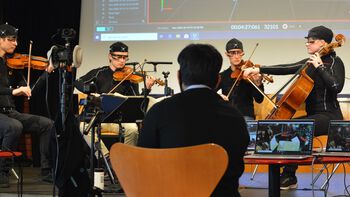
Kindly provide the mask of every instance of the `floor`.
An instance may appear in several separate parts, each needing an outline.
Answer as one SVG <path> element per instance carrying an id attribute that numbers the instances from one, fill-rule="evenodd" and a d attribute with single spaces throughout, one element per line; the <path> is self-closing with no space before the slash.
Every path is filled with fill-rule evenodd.
<path id="1" fill-rule="evenodd" d="M 312 190 L 311 182 L 312 178 L 312 173 L 297 173 L 298 181 L 298 189 L 289 191 L 281 191 L 281 196 L 286 197 L 303 197 L 314 196 L 319 197 L 330 196 L 348 196 L 350 195 L 345 195 L 344 191 L 345 185 L 349 185 L 350 182 L 349 177 L 345 177 L 343 173 L 335 174 L 332 178 L 328 188 L 327 192 L 320 190 L 320 186 L 322 185 L 324 181 L 325 175 L 322 175 L 317 181 L 314 186 L 314 190 Z M 52 184 L 46 183 L 40 180 L 39 174 L 40 170 L 39 168 L 25 167 L 24 172 L 23 197 L 43 197 L 52 196 L 53 190 Z M 267 186 L 268 184 L 268 178 L 267 173 L 257 173 L 252 181 L 251 179 L 251 173 L 244 173 L 239 181 L 241 186 L 240 191 L 242 197 L 259 196 L 259 197 L 268 196 Z M 13 197 L 18 196 L 17 191 L 17 183 L 15 176 L 11 175 L 11 184 L 10 188 L 0 188 L 0 197 Z M 125 195 L 121 193 L 109 193 L 107 194 L 103 194 L 103 196 L 110 196 L 125 197 Z M 344 184 L 344 178 L 346 182 Z"/>
<path id="2" fill-rule="evenodd" d="M 349 187 L 350 181 L 350 177 L 345 176 L 345 183 L 344 180 L 344 173 L 338 173 L 334 175 L 329 183 L 328 190 L 326 191 L 320 189 L 324 182 L 326 177 L 326 174 L 321 175 L 317 180 L 312 189 L 312 176 L 316 177 L 316 174 L 312 175 L 311 173 L 297 173 L 298 183 L 298 188 L 295 190 L 281 191 L 281 196 L 286 197 L 309 197 L 313 196 L 317 197 L 321 197 L 330 196 L 328 197 L 350 196 L 345 191 L 345 184 Z M 240 192 L 242 197 L 259 196 L 259 197 L 268 196 L 268 177 L 267 173 L 257 173 L 252 181 L 251 179 L 251 173 L 246 173 L 241 176 L 240 182 L 241 187 Z M 350 189 L 348 187 L 349 193 Z"/>

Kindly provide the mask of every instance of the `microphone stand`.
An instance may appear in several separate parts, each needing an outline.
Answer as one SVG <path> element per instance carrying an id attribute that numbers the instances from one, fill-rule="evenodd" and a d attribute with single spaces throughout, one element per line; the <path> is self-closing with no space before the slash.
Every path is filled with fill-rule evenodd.
<path id="1" fill-rule="evenodd" d="M 143 93 L 143 100 L 141 108 L 144 114 L 144 116 L 146 115 L 147 105 L 146 103 L 148 94 L 149 93 L 147 88 L 146 81 L 146 74 L 144 74 L 144 66 L 147 60 L 145 59 L 143 63 L 141 64 L 140 69 L 141 67 L 141 72 L 143 79 L 143 86 L 144 84 Z"/>
<path id="2" fill-rule="evenodd" d="M 154 66 L 154 72 L 157 72 L 157 65 L 160 64 L 172 64 L 172 62 L 163 62 L 153 61 L 149 61 L 144 63 L 151 64 Z"/>
<path id="3" fill-rule="evenodd" d="M 165 83 L 164 90 L 164 96 L 168 96 L 173 95 L 173 91 L 168 85 L 168 76 L 170 73 L 169 71 L 165 72 L 163 71 L 162 73 L 164 77 L 164 85 Z"/>

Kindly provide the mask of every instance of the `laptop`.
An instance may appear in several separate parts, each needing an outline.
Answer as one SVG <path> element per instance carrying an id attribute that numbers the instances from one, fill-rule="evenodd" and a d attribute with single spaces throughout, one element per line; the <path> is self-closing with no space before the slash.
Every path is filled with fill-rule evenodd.
<path id="1" fill-rule="evenodd" d="M 245 158 L 255 158 L 278 159 L 304 159 L 312 156 L 312 150 L 314 127 L 314 120 L 308 120 L 294 119 L 292 120 L 259 120 L 258 123 L 256 137 L 256 143 L 254 151 L 254 154 L 245 156 Z"/>
<path id="2" fill-rule="evenodd" d="M 248 134 L 249 132 L 250 139 L 247 149 L 246 154 L 250 154 L 254 153 L 256 140 L 256 136 L 258 121 L 256 120 L 247 120 L 246 122 L 247 126 Z"/>
<path id="3" fill-rule="evenodd" d="M 317 153 L 313 154 L 315 155 L 326 156 L 350 156 L 350 120 L 347 121 L 343 120 L 331 120 L 329 124 L 327 143 L 325 152 Z"/>

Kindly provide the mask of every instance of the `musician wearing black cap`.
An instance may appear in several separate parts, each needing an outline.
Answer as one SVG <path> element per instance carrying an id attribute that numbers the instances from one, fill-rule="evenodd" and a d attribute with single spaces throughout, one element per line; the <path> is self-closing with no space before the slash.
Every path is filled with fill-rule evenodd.
<path id="1" fill-rule="evenodd" d="M 16 111 L 13 96 L 25 96 L 30 97 L 32 93 L 31 88 L 27 86 L 24 81 L 16 82 L 10 79 L 11 72 L 8 70 L 6 62 L 7 55 L 13 54 L 17 46 L 17 41 L 18 29 L 8 24 L 2 24 L 0 27 L 0 138 L 1 150 L 5 150 L 16 151 L 16 147 L 19 139 L 20 134 L 24 131 L 30 133 L 36 133 L 40 138 L 40 147 L 41 165 L 43 180 L 46 181 L 52 181 L 51 166 L 50 160 L 49 143 L 51 133 L 51 129 L 53 129 L 53 121 L 45 117 L 23 113 Z M 0 159 L 0 187 L 9 187 L 9 165 L 8 161 Z"/>
<path id="2" fill-rule="evenodd" d="M 222 90 L 222 94 L 228 97 L 228 99 L 244 116 L 246 120 L 251 120 L 255 119 L 254 102 L 261 103 L 264 99 L 262 94 L 247 80 L 240 80 L 233 86 L 237 79 L 237 75 L 236 78 L 232 78 L 231 74 L 236 71 L 238 74 L 241 65 L 242 67 L 245 63 L 243 59 L 244 54 L 243 46 L 242 42 L 237 39 L 233 38 L 227 42 L 226 47 L 226 51 L 225 53 L 228 58 L 230 62 L 230 65 L 227 69 L 220 73 L 221 79 L 217 90 Z M 262 78 L 260 74 L 256 74 L 258 75 L 254 75 L 252 82 L 262 91 L 264 91 L 264 87 L 262 83 Z M 230 89 L 231 91 L 230 95 L 229 95 Z"/>
<path id="3" fill-rule="evenodd" d="M 305 44 L 307 51 L 311 56 L 295 63 L 270 66 L 262 66 L 259 68 L 249 68 L 244 71 L 244 77 L 247 77 L 252 74 L 261 73 L 274 74 L 278 75 L 295 74 L 302 67 L 307 64 L 309 65 L 306 69 L 306 74 L 313 80 L 314 84 L 313 88 L 306 99 L 305 104 L 307 116 L 303 119 L 315 119 L 315 136 L 326 135 L 328 130 L 329 120 L 339 120 L 344 119 L 336 96 L 343 90 L 345 75 L 344 65 L 340 57 L 337 56 L 334 50 L 332 50 L 327 54 L 321 56 L 319 52 L 324 47 L 331 43 L 333 38 L 333 34 L 332 30 L 324 26 L 318 26 L 309 30 L 308 34 L 305 38 L 307 39 Z M 297 166 L 286 166 L 281 177 L 281 189 L 289 189 L 297 187 L 297 179 L 295 175 Z"/>
<path id="4" fill-rule="evenodd" d="M 89 93 L 85 88 L 84 90 L 84 85 L 93 84 L 96 90 L 92 91 L 99 94 L 106 93 L 112 93 L 116 92 L 126 96 L 133 96 L 140 95 L 139 90 L 139 84 L 133 83 L 129 80 L 126 80 L 121 83 L 113 78 L 114 72 L 122 70 L 129 58 L 128 46 L 121 42 L 115 42 L 110 46 L 108 56 L 109 61 L 109 65 L 97 68 L 90 71 L 76 81 L 75 86 L 78 90 L 84 93 Z M 138 133 L 138 128 L 136 124 L 132 123 L 124 123 L 122 124 L 125 129 L 124 143 L 129 144 L 136 145 L 137 141 Z M 143 90 L 142 94 L 146 93 L 147 94 L 151 91 L 151 87 L 155 84 L 155 78 L 151 76 L 146 76 L 146 90 Z M 118 125 L 113 124 L 112 129 L 118 131 L 119 129 Z M 114 87 L 119 84 L 119 86 L 114 89 Z M 114 90 L 110 92 L 113 88 Z"/>

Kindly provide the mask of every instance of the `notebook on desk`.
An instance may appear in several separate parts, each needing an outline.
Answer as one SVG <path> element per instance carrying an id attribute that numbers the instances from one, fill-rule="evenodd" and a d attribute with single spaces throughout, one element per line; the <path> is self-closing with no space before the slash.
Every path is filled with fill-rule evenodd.
<path id="1" fill-rule="evenodd" d="M 329 124 L 327 143 L 325 152 L 317 153 L 315 153 L 315 155 L 328 156 L 350 156 L 350 121 L 340 120 L 331 120 Z"/>
<path id="2" fill-rule="evenodd" d="M 250 139 L 247 149 L 246 154 L 250 154 L 254 153 L 256 141 L 256 137 L 258 121 L 256 120 L 247 120 L 246 122 L 247 126 L 248 134 L 249 132 Z"/>
<path id="3" fill-rule="evenodd" d="M 254 154 L 245 156 L 245 158 L 255 158 L 278 159 L 302 159 L 312 157 L 312 148 L 314 128 L 314 120 L 300 120 L 294 119 L 292 120 L 259 120 L 258 123 L 256 135 L 256 142 L 254 152 Z"/>

